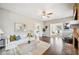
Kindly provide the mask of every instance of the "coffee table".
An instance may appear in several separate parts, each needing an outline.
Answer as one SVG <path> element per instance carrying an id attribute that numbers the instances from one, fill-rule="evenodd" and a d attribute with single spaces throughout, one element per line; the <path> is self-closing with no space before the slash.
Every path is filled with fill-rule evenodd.
<path id="1" fill-rule="evenodd" d="M 30 44 L 26 43 L 22 44 L 17 47 L 16 48 L 17 53 L 21 55 L 42 55 L 50 46 L 50 44 L 39 40 L 34 40 L 29 43 Z"/>

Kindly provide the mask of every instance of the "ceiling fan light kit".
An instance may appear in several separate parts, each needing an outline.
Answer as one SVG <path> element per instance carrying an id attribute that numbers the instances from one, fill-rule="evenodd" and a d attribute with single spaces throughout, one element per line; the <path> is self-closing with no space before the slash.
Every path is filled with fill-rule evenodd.
<path id="1" fill-rule="evenodd" d="M 42 11 L 42 18 L 46 19 L 49 18 L 50 18 L 50 17 L 53 13 L 52 12 Z"/>

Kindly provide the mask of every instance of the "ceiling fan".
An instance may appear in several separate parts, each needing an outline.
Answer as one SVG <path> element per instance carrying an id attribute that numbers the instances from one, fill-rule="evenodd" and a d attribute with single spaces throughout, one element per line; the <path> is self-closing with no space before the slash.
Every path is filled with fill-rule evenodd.
<path id="1" fill-rule="evenodd" d="M 42 11 L 42 16 L 49 18 L 50 18 L 50 15 L 54 14 L 51 12 Z"/>

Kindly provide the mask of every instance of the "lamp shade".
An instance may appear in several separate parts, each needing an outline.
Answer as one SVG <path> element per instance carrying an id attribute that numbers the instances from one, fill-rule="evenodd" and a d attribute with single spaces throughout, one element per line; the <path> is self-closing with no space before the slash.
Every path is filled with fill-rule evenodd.
<path id="1" fill-rule="evenodd" d="M 4 33 L 0 28 L 0 34 L 3 34 Z"/>

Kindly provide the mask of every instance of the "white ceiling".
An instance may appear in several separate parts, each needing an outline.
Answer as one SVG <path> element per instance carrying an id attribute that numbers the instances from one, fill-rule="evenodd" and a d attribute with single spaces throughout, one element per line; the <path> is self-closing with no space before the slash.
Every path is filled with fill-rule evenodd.
<path id="1" fill-rule="evenodd" d="M 15 3 L 17 4 L 13 3 L 4 4 L 6 3 L 2 4 L 0 4 L 0 7 L 3 8 L 4 8 L 11 11 L 18 13 L 27 17 L 29 17 L 39 20 L 50 20 L 62 18 L 69 17 L 73 16 L 73 4 L 63 3 Z M 41 12 L 44 10 L 49 10 L 47 11 L 51 10 L 52 13 L 53 11 L 53 13 L 50 17 L 49 19 L 42 19 L 41 16 Z"/>

